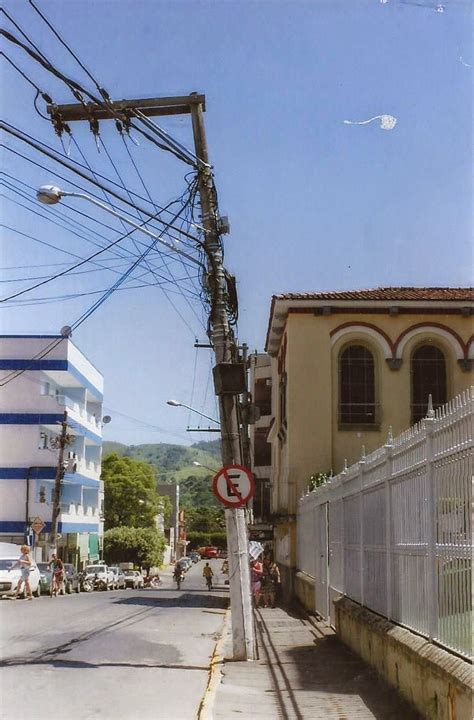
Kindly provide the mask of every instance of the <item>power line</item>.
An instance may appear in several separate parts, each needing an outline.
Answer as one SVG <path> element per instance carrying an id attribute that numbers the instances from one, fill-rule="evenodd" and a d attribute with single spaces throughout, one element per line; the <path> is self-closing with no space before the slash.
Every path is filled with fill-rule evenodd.
<path id="1" fill-rule="evenodd" d="M 88 193 L 93 197 L 97 199 L 97 195 L 81 185 L 38 162 L 14 149 L 1 143 L 0 146 L 12 153 L 32 164 L 43 169 L 61 179 L 65 181 L 84 192 Z M 86 217 L 94 222 L 110 229 L 114 232 L 120 232 L 120 231 L 100 221 L 96 218 L 73 207 L 66 205 L 62 205 L 61 208 L 63 213 L 66 209 L 76 214 Z M 179 242 L 179 239 L 167 231 L 167 235 L 174 241 Z M 110 202 L 111 207 L 116 210 L 117 206 Z M 158 231 L 159 229 L 150 224 L 150 227 Z M 150 214 L 150 220 L 153 220 L 154 216 Z M 31 186 L 27 186 L 35 191 L 37 190 Z M 95 232 L 89 228 L 87 228 L 89 232 Z M 158 218 L 159 223 L 163 221 Z M 131 214 L 127 211 L 124 211 L 128 214 Z M 7 175 L 7 173 L 2 173 Z"/>
<path id="2" fill-rule="evenodd" d="M 101 138 L 101 144 L 113 168 L 125 191 L 128 192 L 125 186 L 125 184 L 116 165 L 113 160 L 103 140 Z M 183 298 L 201 325 L 202 321 L 197 314 L 194 308 L 187 297 L 181 292 Z M 163 256 L 163 260 L 166 268 L 172 278 L 174 279 L 173 274 Z M 171 299 L 167 297 L 166 292 L 162 287 L 163 292 L 175 310 L 179 314 L 180 314 Z M 145 191 L 146 191 L 150 197 L 150 201 L 153 203 L 144 182 Z M 192 198 L 192 188 L 189 188 L 190 196 Z M 137 209 L 138 218 L 141 219 L 140 213 Z M 180 315 L 181 318 L 187 325 L 187 321 Z M 192 333 L 192 328 L 188 325 L 188 327 Z M 175 286 L 179 289 L 177 281 Z M 184 261 L 182 263 L 183 267 L 185 267 Z M 153 274 L 153 271 L 150 267 L 150 270 Z M 129 196 L 131 200 L 130 194 Z"/>
<path id="3" fill-rule="evenodd" d="M 2 303 L 17 297 L 67 274 L 72 270 L 83 265 L 116 245 L 135 232 L 135 228 L 134 228 L 105 247 L 101 249 L 87 258 L 72 266 L 68 269 L 54 275 L 48 279 L 13 294 L 5 298 L 0 299 L 0 303 Z M 145 226 L 149 221 L 147 220 L 141 223 L 141 227 Z M 151 250 L 148 245 L 146 250 L 141 257 Z M 135 261 L 132 266 L 133 267 L 137 266 Z M 158 242 L 158 237 L 154 242 L 154 243 Z"/>
<path id="4" fill-rule="evenodd" d="M 26 233 L 21 232 L 17 228 L 13 228 L 4 224 L 0 224 L 0 227 L 3 227 L 22 236 L 37 242 L 50 248 L 64 253 L 78 259 L 83 260 L 79 255 L 63 249 Z M 19 301 L 15 303 L 10 302 L 4 305 L 4 307 L 12 307 L 19 304 L 24 307 L 27 306 L 33 306 L 41 303 L 36 301 L 27 303 L 26 301 Z M 99 264 L 96 260 L 92 260 L 91 263 L 96 265 L 101 269 L 108 270 L 118 275 L 122 274 L 117 269 Z M 143 284 L 135 287 L 153 287 L 156 285 L 161 285 L 161 283 L 144 282 Z M 102 262 L 116 261 L 115 257 L 110 258 L 102 258 Z M 132 278 L 135 280 L 141 280 L 145 274 L 143 274 Z M 163 283 L 171 282 L 165 278 L 164 278 Z M 188 288 L 187 292 L 192 293 Z M 66 263 L 59 263 L 63 265 Z M 124 256 L 118 256 L 121 258 Z"/>
<path id="5" fill-rule="evenodd" d="M 106 109 L 114 117 L 119 121 L 124 123 L 127 127 L 132 127 L 138 132 L 159 148 L 172 154 L 187 164 L 194 166 L 196 164 L 185 155 L 175 150 L 173 145 L 167 139 L 168 145 L 159 142 L 132 122 L 129 117 L 123 114 L 117 113 L 110 102 L 105 103 L 91 93 L 77 82 L 61 73 L 42 53 L 38 54 L 31 49 L 11 33 L 3 29 L 0 29 L 0 35 L 2 35 L 10 42 L 23 49 L 28 55 L 45 69 L 66 84 L 74 96 L 79 102 L 89 116 L 92 131 L 96 136 L 98 133 L 98 123 L 90 113 L 89 109 L 81 93 L 85 94 L 93 102 L 99 106 Z M 24 32 L 20 31 L 30 44 L 34 46 L 31 41 Z M 65 126 L 61 122 L 61 133 Z"/>
<path id="6" fill-rule="evenodd" d="M 29 0 L 30 4 L 36 12 L 43 20 L 47 25 L 60 42 L 68 51 L 88 76 L 92 81 L 103 97 L 108 97 L 108 95 L 104 89 L 100 87 L 92 75 L 79 59 L 77 56 L 62 38 L 50 22 L 34 3 L 33 0 Z"/>
<path id="7" fill-rule="evenodd" d="M 29 145 L 35 149 L 92 184 L 106 191 L 121 202 L 141 212 L 152 219 L 155 219 L 162 224 L 167 222 L 149 211 L 136 205 L 128 200 L 112 189 L 105 187 L 95 179 L 78 169 L 72 166 L 61 157 L 57 157 L 53 153 L 60 154 L 41 140 L 37 140 L 27 133 L 4 121 L 0 121 L 0 128 Z M 182 231 L 179 228 L 173 227 L 171 228 L 188 237 L 196 244 L 202 245 L 199 239 Z M 78 161 L 70 160 L 76 165 L 83 167 Z M 160 212 L 171 212 L 160 207 Z M 119 185 L 106 178 L 105 179 L 112 184 Z M 2 144 L 4 148 L 11 149 L 7 146 Z M 105 177 L 97 173 L 96 173 L 100 178 Z"/>
<path id="8" fill-rule="evenodd" d="M 74 293 L 63 295 L 48 296 L 36 298 L 31 301 L 20 300 L 11 302 L 4 306 L 5 308 L 14 307 L 29 307 L 61 301 L 61 302 L 71 300 L 77 299 L 81 297 L 90 296 L 100 294 L 108 291 L 108 288 L 79 293 Z M 170 281 L 163 281 L 151 284 L 145 283 L 134 285 L 128 285 L 125 287 L 120 287 L 115 291 L 132 290 L 153 287 L 158 287 Z M 178 291 L 169 289 L 168 292 L 174 292 L 178 294 Z"/>
<path id="9" fill-rule="evenodd" d="M 88 319 L 128 277 L 136 265 L 152 248 L 158 242 L 158 238 L 154 240 L 130 268 L 118 279 L 115 284 L 71 325 L 72 329 L 76 329 Z M 30 364 L 21 370 L 10 373 L 1 380 L 0 387 L 4 387 L 32 367 L 34 360 L 41 359 L 51 352 L 57 345 L 66 338 L 60 337 L 57 342 L 49 344 L 44 350 L 39 352 L 30 360 Z M 178 218 L 181 213 L 186 207 L 190 199 L 187 200 L 176 214 L 174 218 L 171 222 Z"/>

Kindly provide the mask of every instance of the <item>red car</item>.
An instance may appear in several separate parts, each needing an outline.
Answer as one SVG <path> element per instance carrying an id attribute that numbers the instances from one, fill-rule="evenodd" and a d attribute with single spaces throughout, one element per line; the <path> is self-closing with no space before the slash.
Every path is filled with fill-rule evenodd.
<path id="1" fill-rule="evenodd" d="M 218 558 L 218 548 L 213 546 L 206 546 L 201 554 L 201 558 L 207 559 Z"/>

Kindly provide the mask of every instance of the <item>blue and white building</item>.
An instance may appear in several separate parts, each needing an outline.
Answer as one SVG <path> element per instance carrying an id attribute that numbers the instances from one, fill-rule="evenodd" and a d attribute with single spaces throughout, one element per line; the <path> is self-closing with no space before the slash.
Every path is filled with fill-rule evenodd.
<path id="1" fill-rule="evenodd" d="M 103 488 L 100 478 L 101 471 L 103 376 L 67 337 L 44 335 L 2 335 L 0 342 L 0 541 L 18 543 L 23 541 L 33 521 L 38 518 L 46 524 L 41 533 L 32 535 L 35 541 L 35 556 L 37 560 L 46 559 L 48 551 L 48 533 L 51 523 L 53 495 L 59 452 L 50 444 L 60 433 L 65 410 L 71 442 L 65 449 L 66 469 L 61 486 L 61 512 L 58 519 L 58 552 L 65 561 L 80 565 L 98 559 L 101 551 L 103 530 Z"/>

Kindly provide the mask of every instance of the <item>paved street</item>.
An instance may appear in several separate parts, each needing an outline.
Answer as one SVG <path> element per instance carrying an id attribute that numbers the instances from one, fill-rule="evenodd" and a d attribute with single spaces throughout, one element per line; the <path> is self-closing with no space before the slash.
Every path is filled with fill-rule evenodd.
<path id="1" fill-rule="evenodd" d="M 1 649 L 1 719 L 6 720 L 49 719 L 56 709 L 59 717 L 69 720 L 109 719 L 124 720 L 194 720 L 207 686 L 210 660 L 222 627 L 229 594 L 220 575 L 217 590 L 209 592 L 203 588 L 202 561 L 190 569 L 180 592 L 175 591 L 170 572 L 162 574 L 163 584 L 158 590 L 98 592 L 54 598 L 43 596 L 34 602 L 1 600 L 0 605 Z M 221 561 L 213 561 L 214 573 L 220 567 Z"/>

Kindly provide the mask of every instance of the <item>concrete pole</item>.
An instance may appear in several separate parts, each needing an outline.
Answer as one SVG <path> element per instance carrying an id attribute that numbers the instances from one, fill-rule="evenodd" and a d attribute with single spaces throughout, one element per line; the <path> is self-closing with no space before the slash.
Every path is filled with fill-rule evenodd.
<path id="1" fill-rule="evenodd" d="M 226 286 L 218 226 L 217 207 L 212 172 L 209 162 L 203 117 L 202 105 L 198 103 L 191 106 L 192 121 L 196 155 L 202 162 L 198 172 L 198 186 L 200 195 L 202 214 L 202 221 L 205 231 L 205 242 L 208 258 L 208 266 L 212 298 L 211 321 L 211 340 L 214 350 L 216 363 L 235 361 L 232 335 L 229 326 L 226 303 Z M 247 529 L 244 508 L 225 510 L 229 561 L 229 584 L 232 615 L 233 654 L 234 660 L 255 659 L 256 653 L 252 603 L 250 588 L 250 578 Z M 221 427 L 222 457 L 223 465 L 240 464 L 242 459 L 237 407 L 238 396 L 230 394 L 219 395 L 219 412 Z"/>

